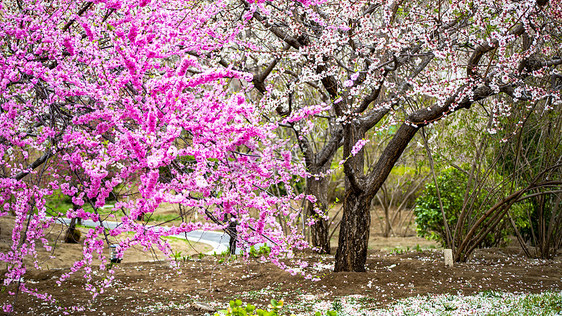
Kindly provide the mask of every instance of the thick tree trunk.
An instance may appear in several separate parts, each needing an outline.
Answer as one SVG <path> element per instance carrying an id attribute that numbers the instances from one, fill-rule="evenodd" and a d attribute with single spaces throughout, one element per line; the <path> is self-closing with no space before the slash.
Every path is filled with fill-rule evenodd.
<path id="1" fill-rule="evenodd" d="M 346 271 L 365 272 L 370 223 L 370 203 L 388 176 L 392 168 L 416 133 L 418 129 L 407 124 L 403 124 L 385 149 L 371 172 L 364 178 L 361 173 L 362 161 L 356 165 L 345 169 L 350 184 L 346 186 L 346 194 L 343 207 L 343 216 L 340 229 L 339 242 L 335 260 L 335 272 Z M 357 140 L 353 140 L 349 146 L 353 146 Z M 344 157 L 346 146 L 344 142 Z M 354 189 L 352 182 L 356 183 Z M 357 163 L 357 160 L 351 162 Z"/>
<path id="2" fill-rule="evenodd" d="M 366 196 L 365 192 L 363 172 L 364 164 L 364 150 L 358 152 L 354 155 L 351 153 L 352 149 L 358 141 L 365 137 L 365 131 L 359 126 L 349 124 L 344 127 L 344 134 L 343 155 L 346 160 L 344 164 L 346 194 L 343 203 L 343 214 L 340 227 L 338 246 L 335 258 L 335 272 L 348 271 L 364 272 L 367 255 L 368 244 L 370 225 L 370 207 L 371 201 L 374 195 Z"/>
<path id="3" fill-rule="evenodd" d="M 307 179 L 306 184 L 306 194 L 315 196 L 317 200 L 315 204 L 308 202 L 307 205 L 306 212 L 307 216 L 316 219 L 315 223 L 310 227 L 311 231 L 311 238 L 312 246 L 316 248 L 319 253 L 326 254 L 330 254 L 330 245 L 328 228 L 328 221 L 318 215 L 315 209 L 319 209 L 324 215 L 327 211 L 328 201 L 328 188 L 330 181 L 330 177 L 321 177 L 317 179 L 313 177 Z"/>
<path id="4" fill-rule="evenodd" d="M 65 243 L 77 243 L 80 241 L 81 237 L 81 233 L 76 227 L 77 224 L 81 224 L 81 219 L 79 218 L 72 218 L 69 227 L 65 233 L 64 239 Z M 73 204 L 73 210 L 75 211 L 79 209 L 79 205 Z"/>
<path id="5" fill-rule="evenodd" d="M 229 253 L 232 255 L 236 255 L 237 241 L 237 224 L 235 221 L 231 221 L 227 229 L 227 232 L 230 238 L 229 241 Z"/>
<path id="6" fill-rule="evenodd" d="M 370 198 L 363 194 L 357 194 L 352 191 L 348 191 L 343 203 L 343 215 L 340 230 L 338 248 L 336 253 L 335 272 L 347 271 L 364 272 L 367 255 L 368 244 L 371 219 L 369 210 L 372 197 Z"/>
<path id="7" fill-rule="evenodd" d="M 80 231 L 76 229 L 77 219 L 72 217 L 69 227 L 66 232 L 65 235 L 64 239 L 65 243 L 77 243 L 80 241 L 81 237 L 81 233 Z"/>
<path id="8" fill-rule="evenodd" d="M 367 175 L 363 177 L 363 157 L 360 151 L 357 156 L 350 159 L 344 164 L 344 170 L 346 177 L 346 197 L 344 201 L 344 216 L 341 223 L 339 243 L 335 258 L 336 262 L 335 271 L 365 271 L 364 265 L 367 257 L 368 227 L 370 223 L 369 204 L 389 175 L 393 167 L 417 132 L 420 128 L 440 119 L 446 114 L 450 114 L 460 109 L 469 108 L 473 102 L 484 99 L 495 93 L 489 86 L 481 86 L 473 90 L 472 94 L 463 98 L 459 103 L 457 99 L 458 95 L 453 95 L 443 104 L 421 109 L 411 113 L 385 148 L 378 160 Z M 350 126 L 351 124 L 344 127 L 344 157 L 348 157 L 352 147 L 366 134 L 361 126 Z M 457 106 L 452 108 L 453 103 Z"/>

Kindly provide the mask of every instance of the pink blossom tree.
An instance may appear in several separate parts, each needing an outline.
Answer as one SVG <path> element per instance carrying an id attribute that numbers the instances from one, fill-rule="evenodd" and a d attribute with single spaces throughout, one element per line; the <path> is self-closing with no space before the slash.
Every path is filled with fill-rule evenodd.
<path id="1" fill-rule="evenodd" d="M 188 1 L 66 1 L 35 1 L 15 0 L 0 3 L 0 158 L 0 201 L 2 216 L 14 215 L 13 246 L 0 259 L 10 267 L 3 281 L 11 292 L 24 291 L 38 295 L 21 280 L 27 269 L 23 259 L 35 256 L 39 242 L 46 246 L 45 231 L 60 216 L 87 218 L 104 222 L 98 211 L 117 185 L 131 186 L 140 193 L 130 201 L 118 201 L 114 206 L 117 229 L 91 229 L 84 242 L 84 255 L 70 271 L 91 271 L 94 256 L 102 262 L 101 269 L 107 268 L 104 246 L 120 233 L 132 230 L 136 235 L 121 242 L 122 252 L 133 244 L 156 245 L 165 253 L 170 252 L 160 236 L 195 230 L 227 227 L 226 217 L 236 220 L 240 239 L 252 244 L 267 240 L 274 245 L 270 258 L 291 254 L 290 248 L 305 246 L 295 224 L 300 213 L 291 207 L 291 201 L 304 198 L 289 190 L 284 197 L 268 194 L 270 186 L 290 182 L 293 175 L 305 176 L 305 171 L 273 131 L 281 125 L 293 129 L 310 175 L 322 176 L 338 147 L 343 146 L 346 192 L 335 271 L 364 271 L 370 222 L 369 204 L 418 129 L 478 102 L 497 116 L 509 115 L 514 99 L 523 102 L 560 102 L 560 89 L 544 83 L 559 80 L 561 3 L 557 1 L 407 1 L 246 0 Z M 161 203 L 181 204 L 198 210 L 222 224 L 184 223 L 165 231 L 152 229 L 134 219 L 153 212 Z M 368 132 L 392 124 L 400 126 L 377 160 L 367 167 L 362 148 Z M 48 214 L 44 199 L 58 189 L 80 207 L 89 203 L 94 211 L 90 213 L 81 208 L 62 214 Z M 311 133 L 315 119 L 323 120 L 326 141 L 314 144 Z M 254 86 L 262 96 L 260 100 L 249 101 Z M 286 217 L 286 235 L 275 218 Z M 271 119 L 270 112 L 280 113 L 282 120 Z M 94 295 L 104 288 L 90 284 Z M 173 177 L 161 176 L 163 168 Z"/>
<path id="2" fill-rule="evenodd" d="M 291 269 L 275 258 L 292 254 L 292 249 L 306 246 L 295 226 L 300 211 L 291 206 L 294 201 L 305 198 L 288 189 L 284 196 L 274 196 L 267 191 L 272 186 L 290 182 L 293 175 L 305 176 L 304 167 L 283 150 L 284 141 L 274 137 L 277 124 L 263 120 L 262 111 L 248 100 L 246 91 L 228 89 L 232 79 L 251 83 L 251 74 L 213 65 L 213 53 L 229 46 L 246 26 L 252 14 L 244 14 L 235 20 L 221 18 L 231 9 L 229 1 L 126 0 L 88 1 L 35 1 L 19 0 L 0 2 L 0 216 L 10 216 L 14 222 L 11 249 L 0 254 L 0 260 L 8 265 L 3 284 L 15 298 L 20 291 L 51 301 L 48 295 L 35 292 L 23 279 L 31 261 L 38 269 L 37 247 L 50 248 L 44 234 L 61 217 L 90 219 L 103 225 L 89 231 L 84 238 L 83 256 L 59 282 L 82 269 L 95 298 L 111 280 L 112 269 L 106 256 L 108 244 L 119 243 L 119 257 L 132 245 L 156 246 L 165 254 L 170 255 L 170 249 L 161 237 L 201 229 L 223 229 L 235 220 L 239 240 L 249 245 L 266 242 L 272 245 L 270 259 L 282 267 Z M 194 209 L 213 222 L 183 222 L 168 229 L 157 229 L 138 219 L 155 211 L 162 202 Z M 46 199 L 56 191 L 70 198 L 75 206 L 64 213 L 54 213 L 46 207 Z M 117 186 L 126 187 L 137 193 L 127 200 L 118 198 L 109 216 L 99 212 Z M 102 285 L 92 282 L 91 273 L 96 267 L 111 272 Z M 120 223 L 114 228 L 102 227 L 107 220 Z M 284 217 L 285 233 L 275 218 Z M 123 232 L 135 233 L 123 239 L 115 239 Z M 3 305 L 4 312 L 12 310 L 12 302 Z M 86 204 L 94 211 L 85 211 Z"/>
<path id="3" fill-rule="evenodd" d="M 358 1 L 300 1 L 282 0 L 262 1 L 257 11 L 250 1 L 242 1 L 238 14 L 251 11 L 252 17 L 236 45 L 225 48 L 217 64 L 234 65 L 235 69 L 254 72 L 253 83 L 264 107 L 280 114 L 282 124 L 293 130 L 309 171 L 313 174 L 323 173 L 338 147 L 343 147 L 346 190 L 335 267 L 335 271 L 365 271 L 370 222 L 369 206 L 394 165 L 419 130 L 459 110 L 481 105 L 497 118 L 508 115 L 516 104 L 550 101 L 560 103 L 560 57 L 561 1 L 467 1 L 463 0 L 407 1 L 400 0 Z M 390 125 L 397 125 L 397 129 L 380 156 L 370 165 L 365 164 L 363 146 L 369 132 Z M 308 122 L 298 115 L 308 109 L 317 119 L 326 121 L 315 125 L 322 128 L 324 141 L 314 142 L 314 134 L 306 133 Z M 321 200 L 326 186 L 314 184 L 309 192 Z M 447 236 L 449 246 L 455 248 L 453 236 Z M 316 246 L 325 247 L 326 240 L 319 240 Z M 318 224 L 319 237 L 326 227 Z M 309 183 L 322 180 L 309 177 Z"/>

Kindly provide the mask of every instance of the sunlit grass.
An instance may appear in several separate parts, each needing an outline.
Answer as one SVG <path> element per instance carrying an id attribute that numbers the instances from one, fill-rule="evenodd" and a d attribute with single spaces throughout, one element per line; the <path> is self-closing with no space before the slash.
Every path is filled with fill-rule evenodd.
<path id="1" fill-rule="evenodd" d="M 384 308 L 374 308 L 375 301 L 366 297 L 356 296 L 339 297 L 331 301 L 322 300 L 310 297 L 300 303 L 288 304 L 281 315 L 310 315 L 318 312 L 323 315 L 329 310 L 335 310 L 338 316 L 353 316 L 360 315 L 364 316 L 417 315 L 476 315 L 499 316 L 544 315 L 562 315 L 562 292 L 546 292 L 539 294 L 516 294 L 486 291 L 475 295 L 470 296 L 460 295 L 426 295 L 402 299 Z"/>
<path id="2" fill-rule="evenodd" d="M 504 304 L 508 306 L 509 310 L 500 312 L 491 312 L 485 315 L 492 316 L 502 316 L 539 315 L 562 315 L 562 293 L 557 293 L 548 292 L 540 294 L 533 294 L 522 297 L 504 300 Z"/>

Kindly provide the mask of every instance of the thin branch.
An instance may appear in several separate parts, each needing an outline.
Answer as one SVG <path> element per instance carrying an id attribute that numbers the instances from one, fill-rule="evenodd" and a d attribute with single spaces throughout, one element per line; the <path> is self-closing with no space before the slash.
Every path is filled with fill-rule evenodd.
<path id="1" fill-rule="evenodd" d="M 48 149 L 42 156 L 38 158 L 31 164 L 26 168 L 26 170 L 19 173 L 11 179 L 19 180 L 23 179 L 25 177 L 29 174 L 35 169 L 40 166 L 44 163 L 52 156 L 52 152 Z"/>
<path id="2" fill-rule="evenodd" d="M 431 150 L 429 148 L 427 139 L 425 134 L 425 130 L 422 128 L 422 138 L 424 141 L 424 146 L 426 150 L 429 160 L 430 166 L 435 187 L 441 212 L 443 223 L 445 228 L 446 240 L 447 247 L 454 250 L 455 246 L 454 241 L 447 219 L 444 209 L 443 204 L 440 193 L 439 186 L 436 175 L 435 171 L 433 158 L 431 154 Z"/>
<path id="3" fill-rule="evenodd" d="M 78 11 L 77 15 L 80 16 L 84 13 L 92 6 L 93 2 L 88 2 Z M 72 19 L 66 23 L 63 28 L 62 31 L 63 32 L 67 31 L 72 25 L 75 21 L 75 19 Z"/>

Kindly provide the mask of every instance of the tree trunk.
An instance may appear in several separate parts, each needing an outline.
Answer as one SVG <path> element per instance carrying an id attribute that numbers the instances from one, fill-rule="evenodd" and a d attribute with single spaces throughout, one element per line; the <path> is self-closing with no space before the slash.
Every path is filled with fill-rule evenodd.
<path id="1" fill-rule="evenodd" d="M 310 228 L 312 240 L 312 246 L 315 247 L 318 252 L 322 254 L 330 254 L 330 244 L 328 228 L 328 221 L 318 215 L 314 208 L 319 209 L 325 215 L 327 211 L 328 201 L 328 188 L 330 181 L 330 177 L 322 177 L 316 178 L 312 177 L 307 179 L 306 184 L 306 194 L 315 196 L 317 200 L 315 204 L 307 202 L 306 215 L 317 220 L 315 222 Z"/>
<path id="2" fill-rule="evenodd" d="M 312 176 L 306 179 L 306 194 L 315 196 L 317 200 L 315 204 L 308 202 L 306 206 L 306 216 L 315 219 L 315 223 L 310 227 L 312 246 L 316 248 L 319 253 L 328 254 L 331 252 L 330 247 L 330 238 L 328 221 L 320 216 L 315 210 L 315 207 L 325 216 L 328 209 L 328 190 L 331 179 L 331 176 L 323 176 L 331 167 L 332 161 L 340 145 L 342 137 L 342 129 L 338 128 L 330 131 L 330 139 L 319 152 L 313 153 L 311 146 L 306 138 L 302 138 L 300 142 L 305 157 L 306 167 Z"/>
<path id="3" fill-rule="evenodd" d="M 227 232 L 230 238 L 229 241 L 229 253 L 232 255 L 236 255 L 237 241 L 237 225 L 236 221 L 231 221 L 227 229 Z"/>
<path id="4" fill-rule="evenodd" d="M 335 271 L 365 271 L 364 263 L 366 262 L 370 220 L 369 207 L 371 201 L 389 175 L 393 167 L 417 132 L 422 127 L 443 117 L 444 113 L 450 114 L 460 109 L 469 108 L 473 102 L 484 99 L 495 93 L 489 86 L 482 86 L 475 89 L 470 96 L 465 96 L 459 103 L 456 94 L 450 97 L 445 103 L 418 110 L 410 114 L 383 151 L 380 157 L 367 175 L 363 177 L 363 155 L 361 151 L 354 157 L 349 158 L 344 165 L 344 170 L 346 177 L 346 197 L 344 201 L 344 213 L 341 224 L 339 242 L 335 260 L 336 260 Z M 351 149 L 359 139 L 365 136 L 366 131 L 360 126 L 349 124 L 344 126 L 344 137 L 343 150 L 344 158 L 349 156 Z M 457 105 L 452 108 L 453 103 Z"/>
<path id="5" fill-rule="evenodd" d="M 338 247 L 336 254 L 335 268 L 335 272 L 347 271 L 364 272 L 367 255 L 370 225 L 371 219 L 369 210 L 372 197 L 370 198 L 363 193 L 357 194 L 349 189 L 343 203 L 343 216 L 341 222 Z"/>
<path id="6" fill-rule="evenodd" d="M 363 176 L 364 162 L 364 152 L 363 149 L 353 155 L 352 149 L 358 141 L 365 137 L 365 131 L 359 126 L 349 125 L 344 126 L 343 156 L 346 160 L 344 164 L 345 182 L 346 194 L 343 203 L 343 214 L 340 227 L 338 246 L 335 258 L 335 272 L 346 271 L 364 272 L 367 255 L 368 244 L 370 225 L 370 207 L 371 201 L 374 195 L 369 196 L 365 195 Z"/>
<path id="7" fill-rule="evenodd" d="M 365 178 L 362 174 L 363 163 L 361 151 L 351 160 L 349 165 L 344 164 L 344 170 L 346 174 L 346 195 L 343 206 L 343 217 L 341 223 L 338 247 L 335 258 L 335 272 L 346 271 L 365 272 L 370 223 L 370 203 L 390 173 L 392 168 L 416 133 L 418 129 L 407 124 L 403 124 L 396 133 L 379 158 L 373 169 Z M 359 136 L 351 141 L 344 140 L 344 157 L 346 157 L 346 149 L 354 145 Z"/>
<path id="8" fill-rule="evenodd" d="M 76 229 L 77 220 L 76 218 L 72 218 L 68 228 L 65 234 L 65 235 L 64 239 L 65 243 L 77 243 L 80 241 L 81 237 L 81 233 L 80 231 Z"/>

